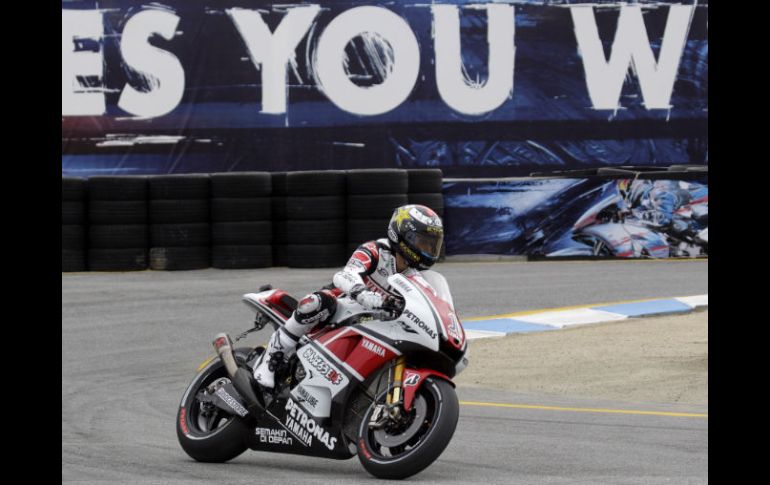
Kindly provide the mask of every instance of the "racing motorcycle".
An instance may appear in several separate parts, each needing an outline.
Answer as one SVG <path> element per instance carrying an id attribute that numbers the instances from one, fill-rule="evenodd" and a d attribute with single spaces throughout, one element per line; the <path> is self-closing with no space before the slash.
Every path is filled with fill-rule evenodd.
<path id="1" fill-rule="evenodd" d="M 368 310 L 349 297 L 342 294 L 330 323 L 300 338 L 295 353 L 288 357 L 277 351 L 272 357 L 275 364 L 275 388 L 262 388 L 251 376 L 265 348 L 235 347 L 228 334 L 218 334 L 213 343 L 218 355 L 204 362 L 182 398 L 176 421 L 178 439 L 186 454 L 201 462 L 225 462 L 242 454 L 247 449 L 341 459 L 357 456 L 366 471 L 379 478 L 402 479 L 422 471 L 437 459 L 451 441 L 459 416 L 459 402 L 451 379 L 467 366 L 468 347 L 464 331 L 456 313 L 446 280 L 433 270 L 411 275 L 394 274 L 387 280 L 400 298 L 390 299 L 384 309 Z M 242 299 L 256 314 L 254 327 L 240 335 L 236 341 L 269 324 L 275 329 L 283 325 L 295 309 L 298 302 L 284 291 L 267 285 L 258 292 L 245 294 Z"/>
<path id="2" fill-rule="evenodd" d="M 707 188 L 696 186 L 687 191 L 679 188 L 680 196 L 685 202 L 673 212 L 669 220 L 663 220 L 663 214 L 659 211 L 649 209 L 639 202 L 630 200 L 630 195 L 625 197 L 614 191 L 606 194 L 581 214 L 571 228 L 570 239 L 582 245 L 550 252 L 547 256 L 598 256 L 667 258 L 672 257 L 695 257 L 708 254 L 708 197 Z"/>
<path id="3" fill-rule="evenodd" d="M 591 248 L 593 255 L 628 257 L 651 257 L 656 258 L 679 257 L 697 257 L 708 253 L 708 195 L 694 200 L 690 200 L 674 211 L 669 221 L 663 221 L 662 212 L 640 208 L 633 208 L 624 212 L 618 209 L 620 196 L 609 197 L 590 208 L 573 226 L 573 240 L 580 242 Z"/>

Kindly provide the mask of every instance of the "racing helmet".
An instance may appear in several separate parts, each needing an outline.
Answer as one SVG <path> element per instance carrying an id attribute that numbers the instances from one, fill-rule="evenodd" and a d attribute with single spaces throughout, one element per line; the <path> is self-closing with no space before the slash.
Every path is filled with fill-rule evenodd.
<path id="1" fill-rule="evenodd" d="M 421 270 L 429 269 L 438 260 L 444 236 L 442 220 L 433 210 L 423 205 L 410 204 L 396 208 L 391 218 L 388 228 L 388 237 L 395 251 L 403 257 L 409 267 Z"/>

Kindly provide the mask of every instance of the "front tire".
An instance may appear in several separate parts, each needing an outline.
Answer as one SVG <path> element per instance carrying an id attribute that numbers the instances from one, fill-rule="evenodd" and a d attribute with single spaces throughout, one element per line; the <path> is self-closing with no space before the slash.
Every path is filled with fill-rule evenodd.
<path id="1" fill-rule="evenodd" d="M 211 410 L 208 417 L 204 411 L 204 406 L 197 398 L 198 394 L 208 386 L 220 379 L 229 379 L 224 365 L 220 358 L 216 358 L 201 371 L 196 376 L 188 387 L 177 414 L 176 425 L 178 439 L 181 446 L 189 456 L 198 461 L 212 463 L 222 463 L 230 460 L 242 454 L 247 448 L 245 438 L 249 428 L 240 417 L 229 415 L 218 409 Z M 235 355 L 237 361 L 245 361 L 244 354 L 241 349 L 237 349 Z"/>
<path id="2" fill-rule="evenodd" d="M 394 446 L 388 446 L 400 442 L 397 435 L 387 435 L 383 430 L 377 431 L 370 428 L 369 423 L 379 398 L 368 409 L 361 423 L 357 442 L 359 459 L 365 469 L 375 477 L 390 479 L 402 479 L 418 473 L 433 463 L 447 447 L 455 431 L 459 417 L 459 403 L 454 388 L 446 380 L 429 377 L 417 392 L 411 412 L 411 423 L 406 425 L 405 433 L 416 427 L 415 433 L 405 442 Z"/>

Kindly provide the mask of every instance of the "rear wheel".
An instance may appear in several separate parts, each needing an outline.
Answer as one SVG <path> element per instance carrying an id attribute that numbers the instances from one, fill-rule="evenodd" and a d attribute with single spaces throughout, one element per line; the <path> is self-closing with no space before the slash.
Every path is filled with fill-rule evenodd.
<path id="1" fill-rule="evenodd" d="M 204 368 L 195 378 L 188 388 L 179 409 L 176 422 L 177 434 L 180 444 L 186 453 L 195 460 L 203 462 L 220 463 L 228 461 L 242 454 L 248 448 L 244 440 L 249 427 L 239 417 L 228 414 L 211 404 L 200 400 L 207 394 L 230 381 L 221 359 L 217 358 Z M 236 360 L 245 361 L 244 354 L 236 352 Z"/>
<path id="2" fill-rule="evenodd" d="M 377 430 L 369 424 L 378 404 L 384 404 L 385 394 L 381 395 L 368 409 L 361 423 L 358 439 L 358 457 L 365 469 L 378 478 L 401 479 L 411 476 L 425 469 L 437 459 L 448 445 L 455 431 L 459 415 L 459 403 L 453 387 L 446 380 L 432 378 L 428 378 L 416 393 L 412 408 L 404 420 L 398 423 L 389 423 Z"/>

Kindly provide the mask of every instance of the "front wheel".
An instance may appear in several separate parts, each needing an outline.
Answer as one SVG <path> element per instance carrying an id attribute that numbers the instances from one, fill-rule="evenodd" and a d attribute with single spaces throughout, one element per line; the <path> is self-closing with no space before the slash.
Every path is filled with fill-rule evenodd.
<path id="1" fill-rule="evenodd" d="M 425 469 L 437 459 L 449 444 L 456 428 L 459 416 L 459 402 L 453 386 L 443 379 L 427 378 L 415 396 L 412 408 L 404 421 L 398 424 L 389 424 L 382 428 L 374 429 L 370 426 L 370 420 L 378 404 L 384 402 L 384 394 L 369 407 L 361 423 L 358 439 L 358 456 L 364 468 L 375 477 L 391 479 L 402 479 L 413 475 Z"/>
<path id="2" fill-rule="evenodd" d="M 216 358 L 199 373 L 188 387 L 179 408 L 176 422 L 177 434 L 180 445 L 189 456 L 200 462 L 221 463 L 237 457 L 247 449 L 245 438 L 248 427 L 241 418 L 226 413 L 210 403 L 200 400 L 218 386 L 225 385 L 230 381 L 224 365 L 220 358 Z M 245 352 L 241 349 L 236 349 L 235 356 L 238 361 L 245 361 Z"/>

